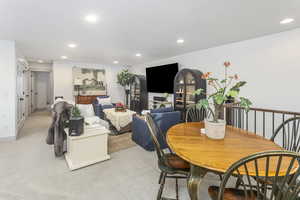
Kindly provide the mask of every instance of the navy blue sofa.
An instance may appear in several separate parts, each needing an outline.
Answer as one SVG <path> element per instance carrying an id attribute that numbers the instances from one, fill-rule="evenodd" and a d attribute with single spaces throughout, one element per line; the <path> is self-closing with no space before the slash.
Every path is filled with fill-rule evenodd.
<path id="1" fill-rule="evenodd" d="M 104 119 L 104 114 L 103 110 L 106 109 L 114 108 L 114 105 L 113 104 L 109 105 L 103 105 L 99 104 L 97 99 L 96 98 L 93 102 L 93 106 L 96 117 L 97 115 L 100 119 Z M 110 96 L 99 96 L 99 98 L 105 98 Z"/>
<path id="2" fill-rule="evenodd" d="M 151 115 L 153 118 L 156 124 L 161 130 L 164 135 L 164 136 L 158 137 L 159 142 L 161 146 L 163 149 L 168 147 L 168 146 L 165 140 L 165 136 L 166 133 L 169 128 L 181 122 L 181 118 L 180 120 L 181 115 L 180 111 L 174 111 L 173 108 L 160 108 L 151 111 Z M 136 115 L 137 116 L 133 116 L 132 129 L 132 140 L 137 144 L 143 148 L 148 151 L 154 151 L 154 145 L 148 128 L 145 120 L 141 117 Z"/>

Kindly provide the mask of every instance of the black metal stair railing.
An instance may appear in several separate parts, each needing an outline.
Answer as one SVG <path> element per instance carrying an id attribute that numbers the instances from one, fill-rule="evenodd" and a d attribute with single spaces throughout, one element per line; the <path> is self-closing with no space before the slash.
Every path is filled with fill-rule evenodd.
<path id="1" fill-rule="evenodd" d="M 262 136 L 265 138 L 270 139 L 278 127 L 289 118 L 300 116 L 300 112 L 294 112 L 278 110 L 269 109 L 255 108 L 250 108 L 248 112 L 243 108 L 237 105 L 229 104 L 225 106 L 226 120 L 227 124 L 235 127 L 240 128 L 245 130 Z"/>

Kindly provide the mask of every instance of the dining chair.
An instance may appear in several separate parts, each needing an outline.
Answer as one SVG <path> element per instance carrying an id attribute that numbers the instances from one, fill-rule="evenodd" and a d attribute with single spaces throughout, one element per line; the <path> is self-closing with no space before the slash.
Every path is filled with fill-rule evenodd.
<path id="1" fill-rule="evenodd" d="M 298 117 L 293 117 L 283 122 L 275 131 L 270 140 L 277 143 L 282 147 L 287 150 L 291 151 L 298 152 L 300 151 L 300 116 L 296 116 Z"/>
<path id="2" fill-rule="evenodd" d="M 185 120 L 187 122 L 198 122 L 203 121 L 206 115 L 205 110 L 201 108 L 201 109 L 196 106 L 198 105 L 196 105 L 189 107 L 187 110 Z"/>
<path id="3" fill-rule="evenodd" d="M 210 186 L 208 190 L 210 197 L 214 200 L 252 200 L 259 199 L 266 200 L 264 199 L 273 200 L 294 200 L 299 199 L 300 187 L 299 177 L 300 173 L 299 166 L 300 155 L 297 153 L 289 151 L 268 151 L 266 152 L 260 152 L 241 159 L 229 167 L 226 172 L 219 187 L 215 186 Z M 227 186 L 231 184 L 230 181 L 233 177 L 237 177 L 242 181 L 241 185 L 242 189 L 228 188 Z M 268 185 L 257 181 L 259 178 L 269 183 Z"/>
<path id="4" fill-rule="evenodd" d="M 189 174 L 190 166 L 190 164 L 179 157 L 176 154 L 172 153 L 165 153 L 160 144 L 158 140 L 159 135 L 162 135 L 162 133 L 156 124 L 151 115 L 149 112 L 146 116 L 146 120 L 149 131 L 152 138 L 157 155 L 158 159 L 158 166 L 161 172 L 160 174 L 159 181 L 160 187 L 157 196 L 157 200 L 166 199 L 168 198 L 162 198 L 162 195 L 165 183 L 166 178 L 171 178 L 175 179 L 176 199 L 177 200 L 179 199 L 178 190 L 178 179 L 187 179 Z"/>
<path id="5" fill-rule="evenodd" d="M 275 142 L 283 148 L 289 151 L 299 152 L 300 150 L 300 116 L 296 117 L 293 117 L 286 120 L 281 124 L 277 127 L 272 136 L 270 139 L 271 141 Z M 238 179 L 236 183 L 236 187 L 237 189 L 240 185 L 240 180 Z M 258 181 L 262 182 L 264 181 L 260 179 Z"/>

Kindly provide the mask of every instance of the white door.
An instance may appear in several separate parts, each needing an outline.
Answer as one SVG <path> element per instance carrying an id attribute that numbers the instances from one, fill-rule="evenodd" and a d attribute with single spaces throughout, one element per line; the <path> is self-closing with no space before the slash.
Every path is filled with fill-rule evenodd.
<path id="1" fill-rule="evenodd" d="M 36 87 L 36 76 L 35 72 L 31 72 L 31 113 L 35 111 L 36 109 L 36 98 L 37 94 Z"/>
<path id="2" fill-rule="evenodd" d="M 31 102 L 30 97 L 30 76 L 31 72 L 30 71 L 26 71 L 24 74 L 24 82 L 23 86 L 24 84 L 25 100 L 25 118 L 27 118 L 29 116 L 30 112 L 31 103 L 29 102 Z"/>
<path id="3" fill-rule="evenodd" d="M 24 83 L 24 67 L 21 63 L 17 63 L 17 77 L 16 81 L 17 89 L 17 123 L 19 128 L 21 127 L 25 119 L 25 100 Z"/>
<path id="4" fill-rule="evenodd" d="M 37 102 L 37 109 L 43 109 L 47 108 L 48 104 L 50 103 L 49 100 L 49 83 L 50 81 L 49 76 L 49 72 L 36 72 L 36 88 L 37 94 L 36 98 Z"/>

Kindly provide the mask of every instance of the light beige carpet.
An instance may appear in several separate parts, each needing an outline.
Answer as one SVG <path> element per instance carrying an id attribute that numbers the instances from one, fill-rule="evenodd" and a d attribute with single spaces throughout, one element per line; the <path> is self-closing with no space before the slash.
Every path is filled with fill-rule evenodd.
<path id="1" fill-rule="evenodd" d="M 49 128 L 51 121 L 51 113 L 46 111 L 40 111 L 33 113 L 30 119 L 30 123 L 26 123 L 26 129 L 23 130 L 23 132 L 30 132 L 25 135 L 31 134 L 32 130 L 39 129 L 42 133 L 42 130 L 45 131 Z M 131 140 L 131 132 L 130 132 L 119 135 L 109 135 L 108 138 L 108 152 L 111 153 L 117 152 L 137 145 Z M 21 134 L 20 137 L 22 137 L 26 134 Z"/>
<path id="2" fill-rule="evenodd" d="M 112 159 L 77 170 L 71 172 L 68 167 L 63 157 L 55 158 L 53 151 L 53 146 L 45 143 L 48 128 L 50 124 L 50 116 L 48 113 L 38 112 L 30 116 L 26 121 L 24 127 L 19 134 L 19 139 L 15 141 L 10 141 L 0 142 L 0 200 L 88 200 L 92 199 L 111 200 L 151 200 L 155 199 L 159 188 L 158 180 L 160 173 L 157 164 L 157 157 L 155 153 L 146 151 L 137 145 L 131 148 L 126 149 L 110 154 Z M 207 189 L 209 185 L 220 185 L 219 177 L 212 174 L 207 174 L 204 178 L 199 189 L 201 199 L 205 200 L 209 200 Z M 163 195 L 170 198 L 175 196 L 175 181 L 171 179 L 166 180 L 165 188 Z M 179 180 L 179 196 L 181 200 L 190 200 L 187 190 L 186 180 Z M 130 141 L 129 132 L 128 134 L 111 137 L 114 143 L 122 138 Z"/>
<path id="3" fill-rule="evenodd" d="M 109 153 L 112 153 L 117 152 L 121 150 L 127 149 L 131 147 L 136 146 L 136 145 L 131 139 L 131 132 L 130 132 L 119 135 L 109 135 L 108 138 L 108 149 Z"/>

